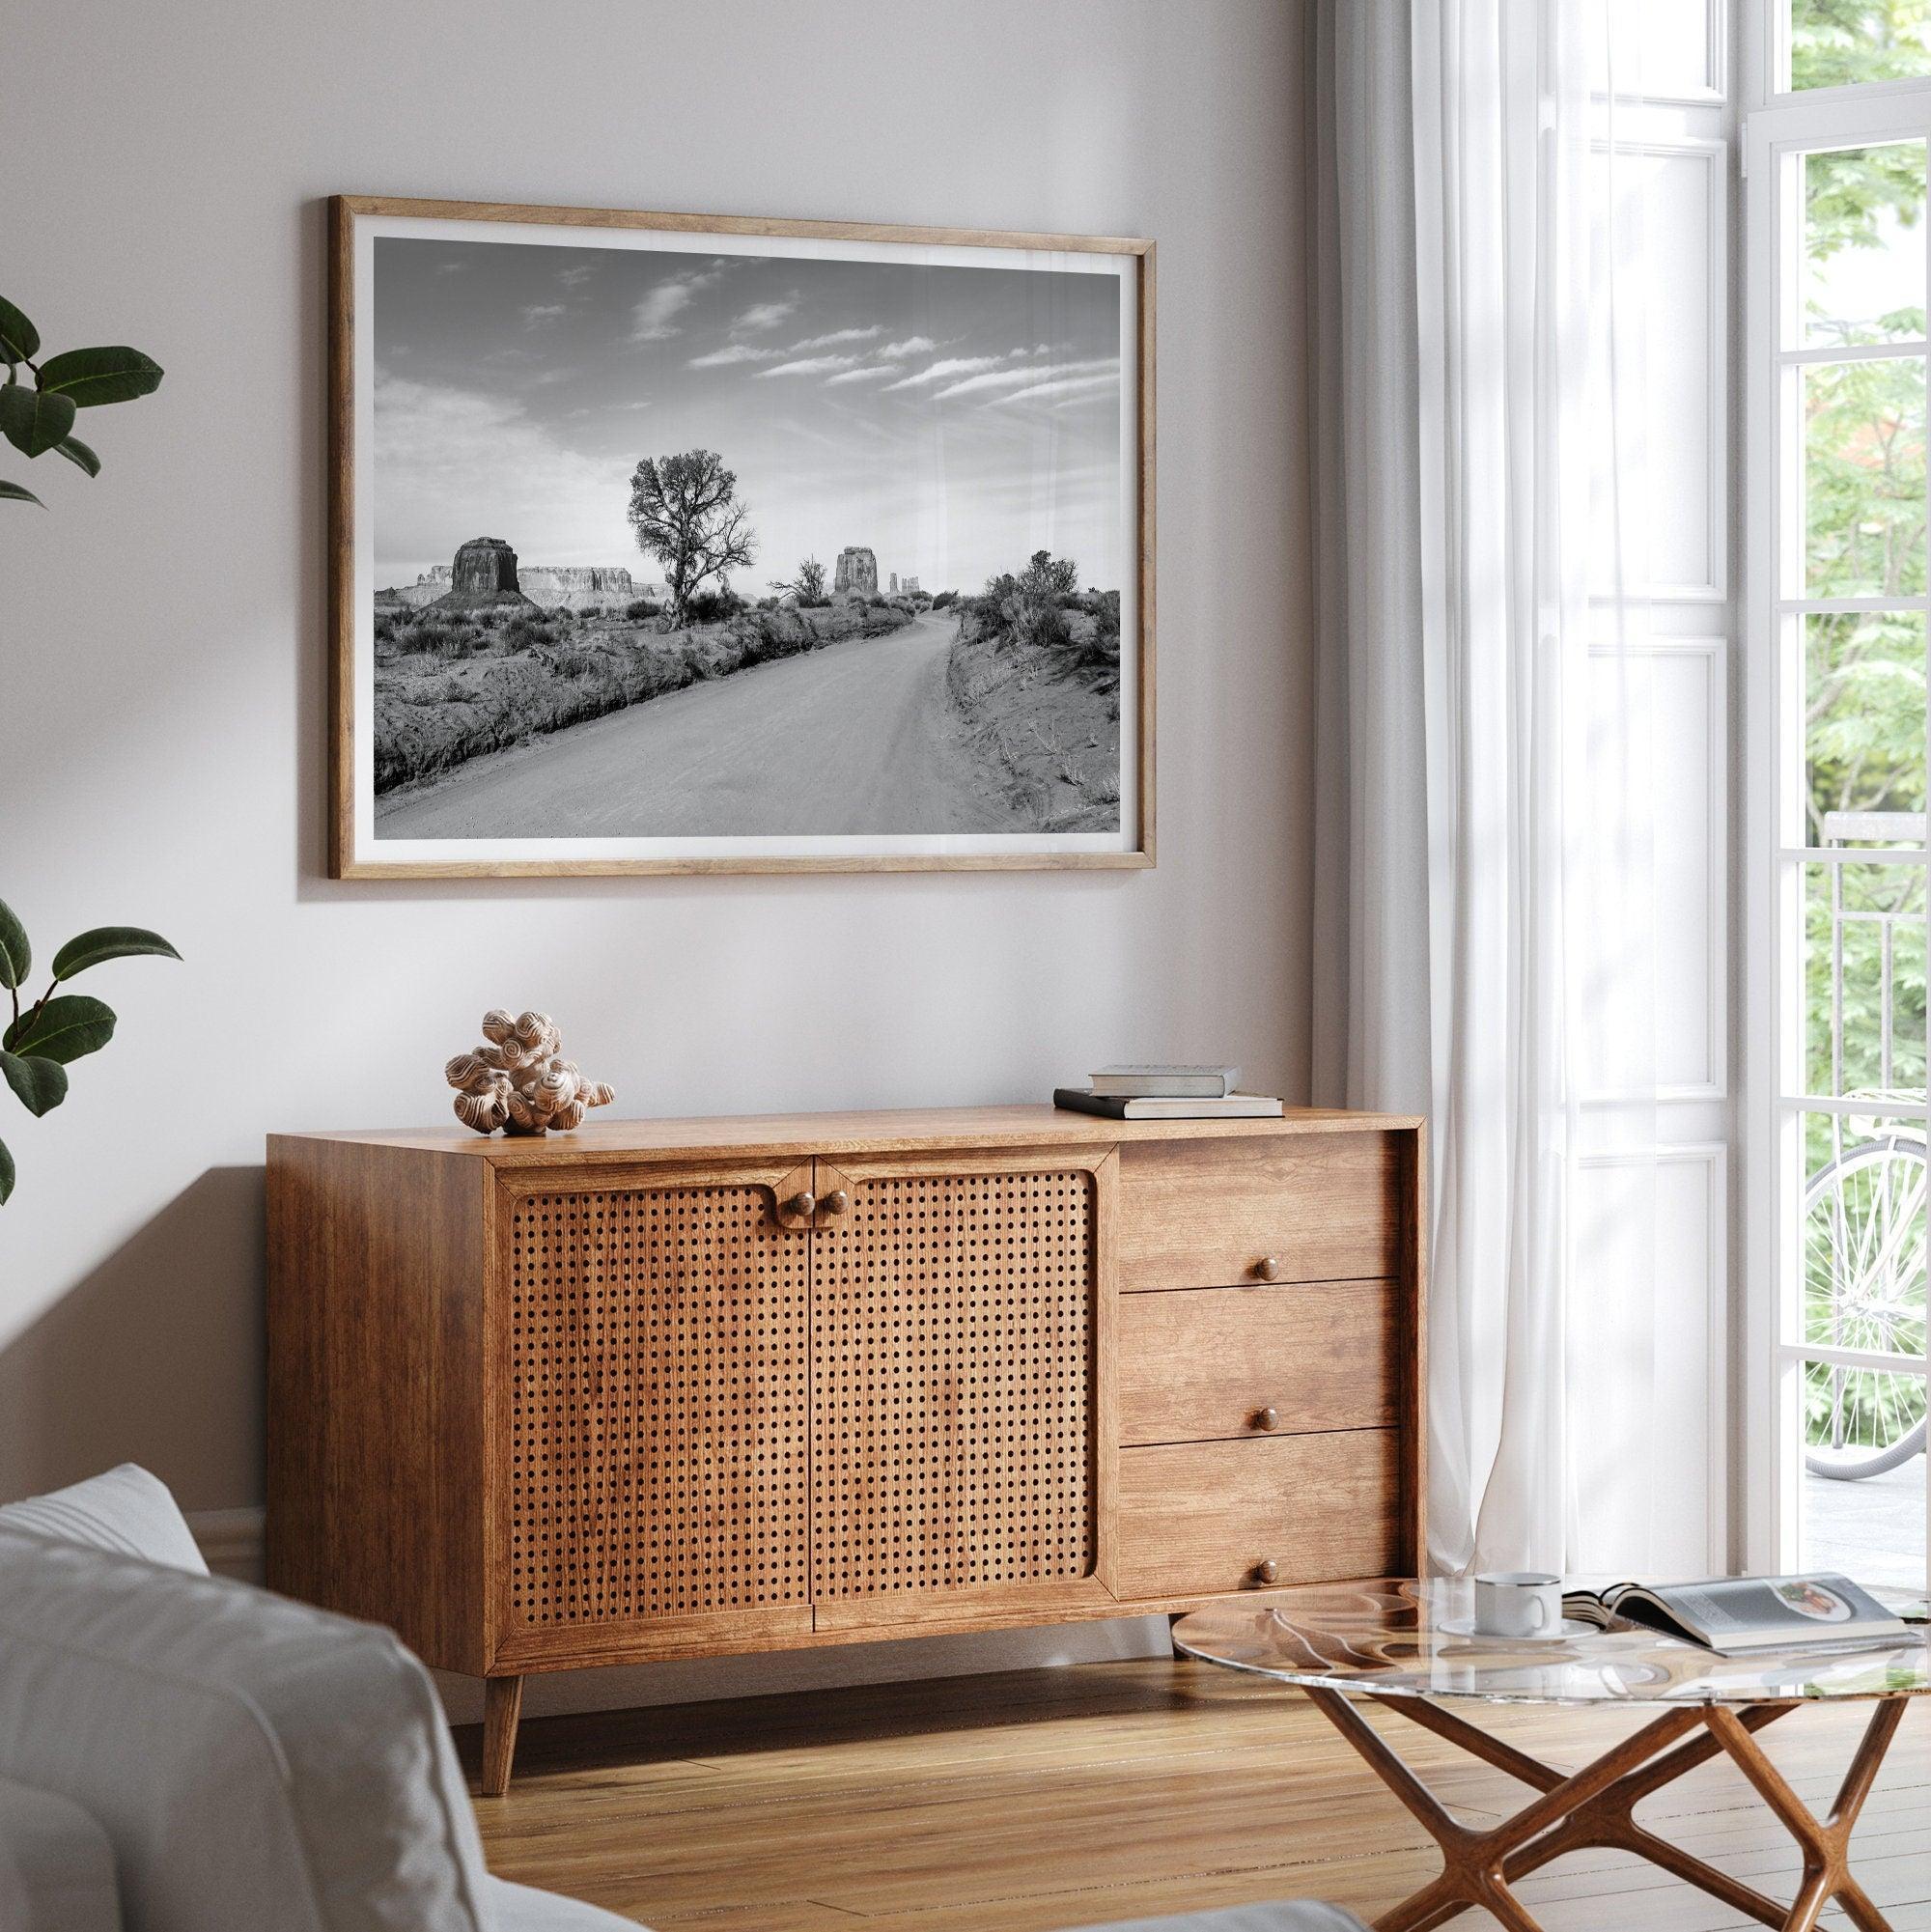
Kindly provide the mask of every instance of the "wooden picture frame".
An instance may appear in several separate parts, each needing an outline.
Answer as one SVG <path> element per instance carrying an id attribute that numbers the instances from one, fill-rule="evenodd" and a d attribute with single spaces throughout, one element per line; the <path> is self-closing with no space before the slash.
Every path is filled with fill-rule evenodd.
<path id="1" fill-rule="evenodd" d="M 1147 239 L 349 196 L 330 202 L 330 876 L 347 879 L 724 873 L 1145 868 L 1155 863 L 1155 244 Z M 561 529 L 578 478 L 603 530 L 611 503 L 604 458 L 573 451 L 548 401 L 488 394 L 481 373 L 505 368 L 531 385 L 602 381 L 575 414 L 606 429 L 621 379 L 654 464 L 699 441 L 712 377 L 734 373 L 719 418 L 761 452 L 781 433 L 756 411 L 768 394 L 798 413 L 779 427 L 803 438 L 817 422 L 916 453 L 889 460 L 944 477 L 885 599 L 883 558 L 852 542 L 827 604 L 776 578 L 800 545 L 760 552 L 753 572 L 782 598 L 736 614 L 688 574 L 712 555 L 665 539 L 662 585 L 625 602 L 624 570 L 531 559 L 499 484 L 526 444 L 532 471 L 561 477 L 560 495 L 528 484 L 529 514 Z M 899 705 L 944 755 L 910 760 L 890 804 L 884 776 L 858 806 L 833 796 L 852 768 L 833 687 L 850 693 L 850 742 L 862 749 L 889 734 L 863 728 L 868 706 Z M 922 556 L 984 560 L 994 522 L 1025 518 L 1031 534 L 998 551 L 1000 599 L 963 581 L 933 610 Z M 742 492 L 752 518 L 773 491 L 788 532 L 838 490 L 787 482 L 783 459 L 760 460 Z M 1098 451 L 1093 462 L 1013 476 L 995 469 L 1011 449 Z M 595 378 L 559 350 L 538 364 L 551 323 L 594 339 Z M 1119 560 L 1119 584 L 1079 586 L 1070 528 L 1082 550 Z M 993 312 L 1026 317 L 1032 338 L 996 351 L 982 340 Z M 382 461 L 383 554 L 422 563 L 413 585 L 377 553 L 378 459 Z M 905 529 L 904 491 L 870 486 L 882 528 Z M 431 378 L 457 362 L 459 343 L 475 344 L 471 389 Z M 540 266 L 561 279 L 556 302 L 518 300 Z M 641 461 L 630 479 L 632 525 L 652 509 Z M 865 474 L 835 436 L 826 474 Z M 818 561 L 845 527 L 826 520 L 807 561 Z M 953 484 L 986 451 L 987 484 Z M 773 796 L 742 801 L 737 768 Z M 651 812 L 705 828 L 658 833 Z M 771 725 L 794 706 L 817 730 Z M 909 311 L 941 320 L 892 336 Z M 859 821 L 905 811 L 904 832 Z M 461 303 L 439 287 L 474 269 Z M 440 498 L 421 479 L 464 479 Z M 601 309 L 576 291 L 607 280 Z M 460 453 L 480 452 L 471 491 Z M 528 715 L 567 720 L 530 736 Z M 541 686 L 525 710 L 503 694 Z"/>

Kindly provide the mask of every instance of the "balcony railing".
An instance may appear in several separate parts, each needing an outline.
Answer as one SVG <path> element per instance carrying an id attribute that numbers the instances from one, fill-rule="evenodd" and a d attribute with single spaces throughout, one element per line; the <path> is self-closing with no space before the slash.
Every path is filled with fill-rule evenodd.
<path id="1" fill-rule="evenodd" d="M 1809 1115 L 1800 1347 L 1805 1357 L 1806 1466 L 1814 1477 L 1867 1480 L 1898 1468 L 1925 1450 L 1926 1260 L 1925 814 L 1865 811 L 1827 813 L 1821 826 L 1830 859 L 1824 907 L 1813 909 L 1808 940 L 1813 966 L 1826 966 L 1828 999 L 1806 1006 L 1811 1082 L 1824 1073 L 1836 1109 Z"/>

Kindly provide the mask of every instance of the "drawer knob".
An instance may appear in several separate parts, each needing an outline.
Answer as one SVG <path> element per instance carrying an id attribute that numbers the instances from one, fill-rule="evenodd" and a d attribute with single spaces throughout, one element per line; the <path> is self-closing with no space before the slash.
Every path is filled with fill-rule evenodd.
<path id="1" fill-rule="evenodd" d="M 836 1189 L 821 1197 L 819 1205 L 823 1212 L 831 1216 L 843 1215 L 850 1206 L 850 1195 L 844 1189 Z"/>
<path id="2" fill-rule="evenodd" d="M 1263 1559 L 1254 1566 L 1253 1574 L 1256 1582 L 1264 1585 L 1270 1585 L 1275 1582 L 1279 1574 L 1277 1562 L 1273 1557 Z"/>
<path id="3" fill-rule="evenodd" d="M 1268 1281 L 1275 1280 L 1279 1276 L 1280 1267 L 1277 1257 L 1271 1255 L 1262 1256 L 1254 1265 L 1253 1272 L 1258 1278 Z"/>
<path id="4" fill-rule="evenodd" d="M 1257 1412 L 1253 1419 L 1254 1426 L 1261 1431 L 1273 1431 L 1277 1428 L 1279 1420 L 1278 1412 L 1273 1407 L 1266 1407 Z"/>
<path id="5" fill-rule="evenodd" d="M 801 1190 L 785 1203 L 786 1211 L 798 1218 L 807 1219 L 812 1217 L 818 1204 L 816 1196 L 810 1190 Z"/>

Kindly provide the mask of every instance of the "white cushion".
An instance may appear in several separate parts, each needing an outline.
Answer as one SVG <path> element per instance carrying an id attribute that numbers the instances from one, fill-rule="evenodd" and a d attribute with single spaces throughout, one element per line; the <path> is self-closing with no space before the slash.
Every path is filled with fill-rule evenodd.
<path id="1" fill-rule="evenodd" d="M 122 1932 L 113 1850 L 106 1834 L 82 1806 L 66 1798 L 0 1778 L 0 1924 L 10 1932 Z"/>
<path id="2" fill-rule="evenodd" d="M 645 1932 L 637 1923 L 595 1906 L 488 1876 L 485 1881 L 485 1895 L 494 1932 Z"/>
<path id="3" fill-rule="evenodd" d="M 166 1484 L 131 1462 L 69 1487 L 0 1507 L 0 1524 L 64 1541 L 117 1552 L 205 1576 L 209 1568 Z"/>
<path id="4" fill-rule="evenodd" d="M 75 1800 L 103 1827 L 114 1847 L 125 1917 L 131 1932 L 492 1932 L 475 1823 L 438 1703 L 424 1668 L 390 1633 L 294 1604 L 224 1579 L 200 1576 L 0 1526 L 0 1775 Z"/>

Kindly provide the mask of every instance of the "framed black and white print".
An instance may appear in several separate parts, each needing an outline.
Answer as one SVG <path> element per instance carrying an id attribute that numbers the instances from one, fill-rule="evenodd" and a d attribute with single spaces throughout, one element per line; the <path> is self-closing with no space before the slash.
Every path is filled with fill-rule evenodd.
<path id="1" fill-rule="evenodd" d="M 341 197 L 332 204 L 331 375 L 333 675 L 331 872 L 350 878 L 658 872 L 1147 866 L 1154 856 L 1154 247 L 1146 240 Z"/>

